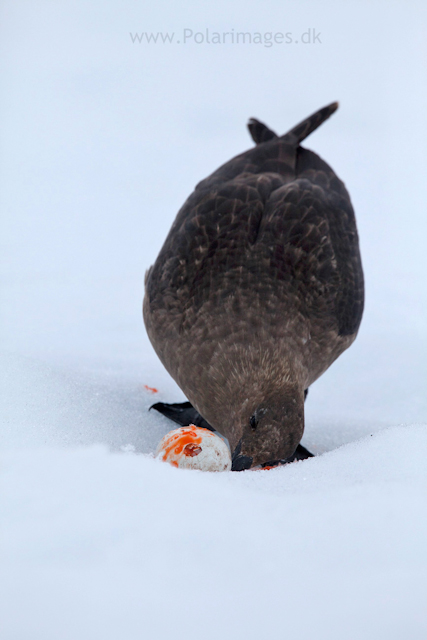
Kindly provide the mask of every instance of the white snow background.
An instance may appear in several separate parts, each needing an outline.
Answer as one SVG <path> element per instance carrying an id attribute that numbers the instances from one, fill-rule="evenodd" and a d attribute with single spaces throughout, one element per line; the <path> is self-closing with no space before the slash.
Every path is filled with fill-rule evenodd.
<path id="1" fill-rule="evenodd" d="M 427 475 L 426 380 L 427 88 L 424 2 L 301 1 L 197 2 L 32 2 L 5 0 L 1 7 L 1 248 L 2 424 L 0 433 L 1 603 L 0 637 L 4 640 L 92 640 L 289 638 L 293 640 L 424 640 L 427 636 Z M 258 117 L 281 134 L 315 110 L 337 99 L 341 109 L 304 143 L 331 163 L 350 191 L 357 216 L 366 281 L 366 311 L 357 341 L 309 391 L 304 442 L 318 457 L 272 471 L 214 474 L 176 470 L 151 458 L 156 444 L 174 425 L 147 409 L 155 399 L 171 402 L 185 399 L 151 350 L 141 319 L 144 272 L 154 261 L 176 213 L 197 182 L 233 156 L 252 145 L 245 126 L 249 117 Z M 175 31 L 178 38 L 184 28 L 200 31 L 304 32 L 315 27 L 322 43 L 281 45 L 133 44 L 129 32 Z"/>

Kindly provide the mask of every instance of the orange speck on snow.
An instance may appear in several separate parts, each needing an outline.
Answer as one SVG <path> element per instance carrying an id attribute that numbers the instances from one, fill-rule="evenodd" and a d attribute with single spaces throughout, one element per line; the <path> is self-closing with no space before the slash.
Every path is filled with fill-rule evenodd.
<path id="1" fill-rule="evenodd" d="M 144 385 L 144 388 L 153 393 L 157 393 L 158 391 L 158 389 L 151 387 L 147 385 Z"/>

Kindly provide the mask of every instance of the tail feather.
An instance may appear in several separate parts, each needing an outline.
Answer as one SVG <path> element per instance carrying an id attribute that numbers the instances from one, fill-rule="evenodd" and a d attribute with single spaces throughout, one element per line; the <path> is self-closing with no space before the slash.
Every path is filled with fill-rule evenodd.
<path id="1" fill-rule="evenodd" d="M 281 140 L 296 146 L 312 133 L 316 129 L 338 109 L 339 103 L 335 102 L 317 111 L 302 121 L 281 137 Z M 257 145 L 271 140 L 278 137 L 276 133 L 268 128 L 265 124 L 254 118 L 251 118 L 247 125 L 252 138 Z"/>
<path id="2" fill-rule="evenodd" d="M 307 137 L 316 129 L 338 109 L 339 103 L 335 102 L 319 110 L 308 117 L 294 127 L 287 133 L 283 136 L 281 138 L 292 144 L 298 145 L 301 142 Z"/>
<path id="3" fill-rule="evenodd" d="M 265 124 L 254 118 L 251 118 L 247 124 L 250 134 L 252 138 L 256 144 L 260 144 L 267 141 L 278 137 L 276 133 L 269 129 Z"/>

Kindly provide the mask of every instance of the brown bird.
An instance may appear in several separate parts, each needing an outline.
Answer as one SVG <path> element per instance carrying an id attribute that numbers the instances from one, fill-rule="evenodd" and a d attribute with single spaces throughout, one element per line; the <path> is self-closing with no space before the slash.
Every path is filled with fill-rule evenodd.
<path id="1" fill-rule="evenodd" d="M 364 284 L 354 212 L 345 186 L 330 167 L 316 154 L 300 146 L 301 142 L 337 109 L 338 103 L 334 103 L 314 113 L 280 138 L 260 121 L 250 119 L 248 126 L 256 146 L 232 159 L 198 184 L 179 212 L 155 263 L 147 272 L 143 314 L 148 335 L 159 358 L 190 401 L 181 407 L 193 407 L 208 424 L 228 438 L 233 455 L 233 468 L 238 469 L 292 459 L 304 432 L 304 401 L 307 389 L 355 339 L 362 318 L 364 299 Z"/>

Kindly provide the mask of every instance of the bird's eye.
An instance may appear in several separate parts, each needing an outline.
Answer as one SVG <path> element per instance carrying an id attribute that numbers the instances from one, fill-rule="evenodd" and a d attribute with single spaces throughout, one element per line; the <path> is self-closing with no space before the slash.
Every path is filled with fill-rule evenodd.
<path id="1" fill-rule="evenodd" d="M 258 425 L 258 421 L 254 414 L 252 415 L 250 419 L 250 426 L 252 430 L 256 430 L 256 429 Z"/>

